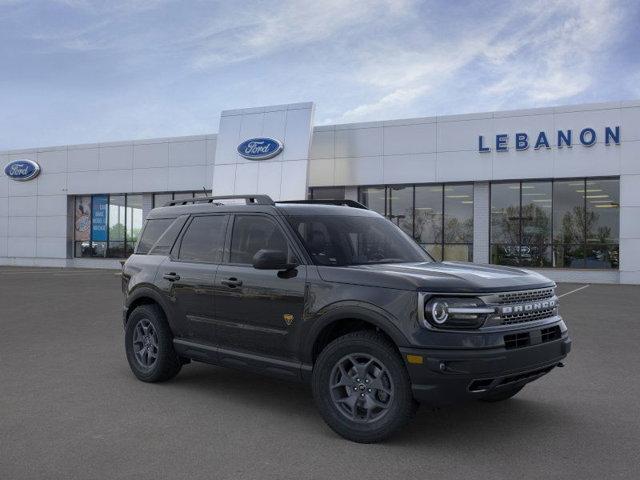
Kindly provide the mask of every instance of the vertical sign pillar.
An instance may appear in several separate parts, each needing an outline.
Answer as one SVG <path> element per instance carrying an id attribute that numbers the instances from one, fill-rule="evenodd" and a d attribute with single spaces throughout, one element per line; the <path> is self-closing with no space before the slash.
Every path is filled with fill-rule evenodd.
<path id="1" fill-rule="evenodd" d="M 293 200 L 306 198 L 308 187 L 308 168 L 311 137 L 313 126 L 314 103 L 303 103 L 223 111 L 220 120 L 213 174 L 213 195 L 252 194 L 267 194 L 275 200 Z M 270 139 L 279 141 L 283 146 L 283 150 L 271 158 L 260 160 L 244 158 L 238 151 L 238 145 L 252 139 Z"/>

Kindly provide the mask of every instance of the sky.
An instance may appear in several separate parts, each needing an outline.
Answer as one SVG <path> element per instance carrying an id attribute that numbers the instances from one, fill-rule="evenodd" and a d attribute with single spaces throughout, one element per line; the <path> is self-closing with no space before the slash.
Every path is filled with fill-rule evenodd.
<path id="1" fill-rule="evenodd" d="M 640 2 L 633 0 L 496 1 L 340 0 L 181 1 L 163 0 L 59 0 L 37 1 L 0 0 L 0 150 L 44 146 L 217 133 L 220 112 L 226 109 L 309 101 L 316 102 L 315 124 L 330 124 L 634 99 L 640 99 Z"/>

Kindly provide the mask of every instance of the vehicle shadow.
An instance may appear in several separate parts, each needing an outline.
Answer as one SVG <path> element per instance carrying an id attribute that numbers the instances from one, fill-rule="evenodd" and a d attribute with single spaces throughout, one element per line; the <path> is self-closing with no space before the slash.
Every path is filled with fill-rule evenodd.
<path id="1" fill-rule="evenodd" d="M 486 444 L 489 438 L 500 438 L 502 442 L 521 439 L 522 431 L 550 433 L 566 427 L 573 417 L 568 405 L 528 399 L 525 390 L 520 396 L 504 402 L 494 403 L 473 402 L 434 409 L 426 406 L 421 406 L 412 422 L 391 438 L 384 444 L 402 446 L 419 444 L 430 445 L 437 439 L 438 444 L 456 444 L 463 438 L 466 445 Z M 289 382 L 243 371 L 205 365 L 188 365 L 174 380 L 168 383 L 190 394 L 211 396 L 212 400 L 232 401 L 235 405 L 241 405 L 252 411 L 269 409 L 277 417 L 303 419 L 311 429 L 316 430 L 321 436 L 338 438 L 324 423 L 315 408 L 310 387 L 304 384 Z"/>

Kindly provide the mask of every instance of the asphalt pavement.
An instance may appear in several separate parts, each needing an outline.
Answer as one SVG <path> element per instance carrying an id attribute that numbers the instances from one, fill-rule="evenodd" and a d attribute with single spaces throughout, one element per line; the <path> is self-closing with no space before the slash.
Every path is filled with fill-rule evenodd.
<path id="1" fill-rule="evenodd" d="M 527 386 L 514 400 L 496 404 L 475 403 L 437 410 L 422 408 L 411 425 L 383 444 L 369 445 L 353 444 L 332 433 L 315 410 L 308 386 L 201 364 L 188 364 L 174 380 L 160 385 L 138 382 L 128 369 L 123 346 L 120 281 L 113 271 L 0 267 L 0 479 L 299 479 L 587 479 L 640 478 L 640 286 L 591 285 L 573 292 L 584 285 L 561 284 L 561 309 L 573 339 L 573 350 L 562 368 Z"/>

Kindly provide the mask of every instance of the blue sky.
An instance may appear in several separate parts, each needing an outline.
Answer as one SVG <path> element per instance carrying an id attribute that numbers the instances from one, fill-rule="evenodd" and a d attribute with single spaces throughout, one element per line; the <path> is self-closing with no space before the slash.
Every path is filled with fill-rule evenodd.
<path id="1" fill-rule="evenodd" d="M 54 0 L 36 1 L 0 0 L 0 149 L 209 133 L 217 131 L 220 111 L 224 109 L 315 100 L 317 124 L 340 123 L 640 98 L 640 4 L 636 1 L 435 1 L 387 0 L 171 1 L 167 0 L 123 1 Z"/>

